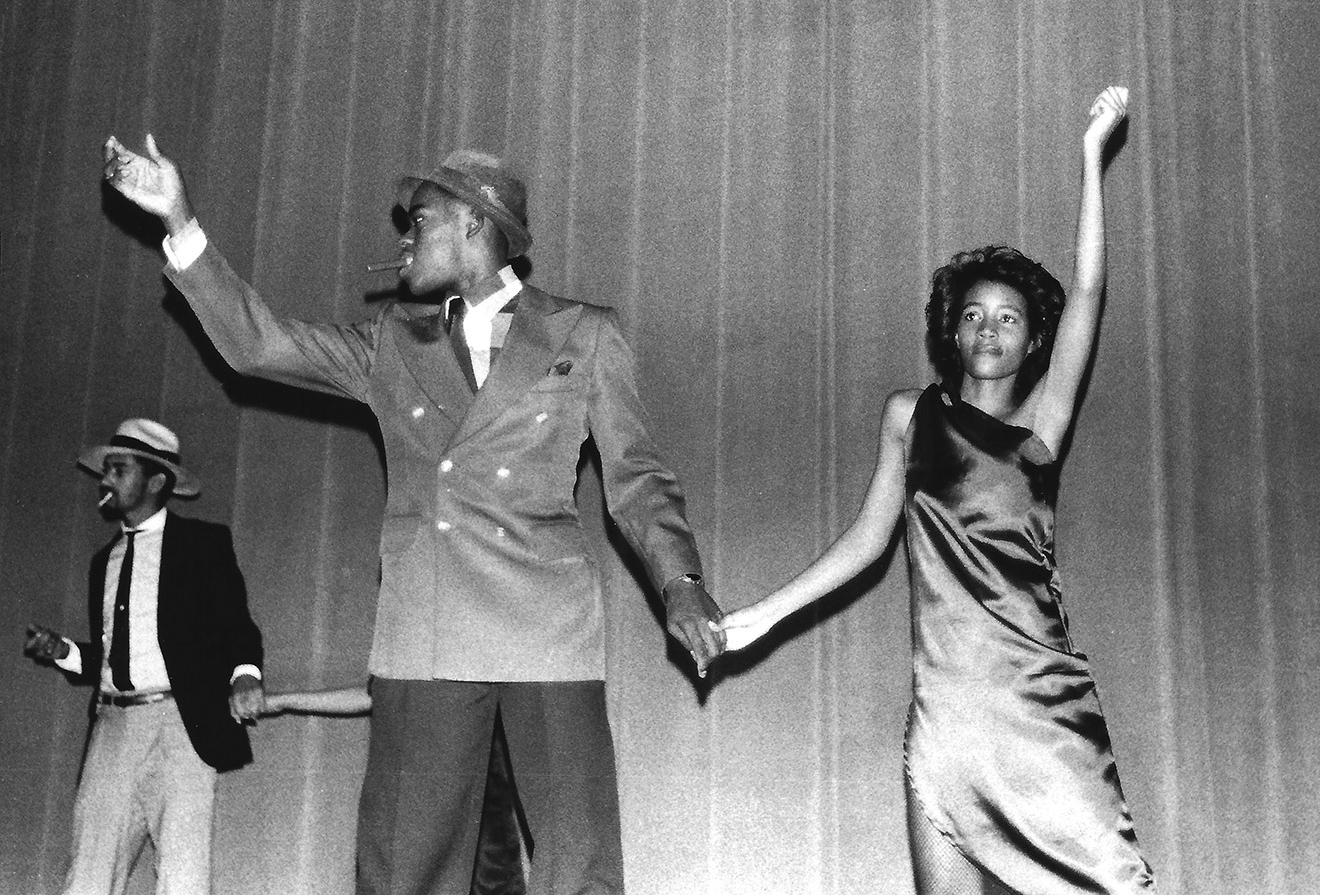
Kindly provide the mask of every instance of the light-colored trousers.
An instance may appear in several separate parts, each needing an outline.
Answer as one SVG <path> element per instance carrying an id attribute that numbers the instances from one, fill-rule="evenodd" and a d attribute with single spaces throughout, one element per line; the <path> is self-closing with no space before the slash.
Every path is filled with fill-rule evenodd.
<path id="1" fill-rule="evenodd" d="M 156 850 L 156 895 L 207 895 L 210 891 L 212 821 L 217 772 L 199 758 L 189 740 L 173 699 L 146 705 L 119 708 L 100 704 L 80 782 L 74 809 L 72 860 L 63 891 L 64 895 L 122 895 L 134 865 L 149 838 Z"/>

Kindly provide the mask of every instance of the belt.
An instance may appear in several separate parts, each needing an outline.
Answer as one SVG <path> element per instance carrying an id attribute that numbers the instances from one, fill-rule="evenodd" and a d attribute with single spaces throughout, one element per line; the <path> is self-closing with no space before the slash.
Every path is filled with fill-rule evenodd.
<path id="1" fill-rule="evenodd" d="M 141 706 L 171 699 L 173 695 L 168 691 L 133 695 L 115 695 L 104 693 L 98 695 L 99 704 L 121 707 Z"/>

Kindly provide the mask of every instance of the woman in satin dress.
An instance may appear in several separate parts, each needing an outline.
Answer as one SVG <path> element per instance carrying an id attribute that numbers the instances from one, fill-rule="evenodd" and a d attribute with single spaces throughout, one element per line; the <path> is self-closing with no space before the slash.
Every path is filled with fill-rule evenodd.
<path id="1" fill-rule="evenodd" d="M 993 246 L 958 254 L 935 274 L 927 313 L 929 345 L 941 384 L 894 392 L 884 404 L 878 464 L 857 519 L 813 564 L 763 600 L 727 615 L 719 624 L 730 650 L 746 647 L 787 615 L 845 584 L 882 554 L 902 514 L 908 544 L 913 640 L 913 693 L 905 743 L 909 835 L 918 893 L 1048 895 L 1153 892 L 1154 878 L 1137 845 L 1087 659 L 1070 640 L 1054 558 L 1054 511 L 1060 452 L 1073 421 L 1078 391 L 1097 333 L 1105 276 L 1102 176 L 1105 144 L 1126 113 L 1127 90 L 1110 86 L 1094 101 L 1083 140 L 1082 191 L 1073 282 L 1066 301 L 1060 284 L 1042 267 L 1009 247 Z"/>

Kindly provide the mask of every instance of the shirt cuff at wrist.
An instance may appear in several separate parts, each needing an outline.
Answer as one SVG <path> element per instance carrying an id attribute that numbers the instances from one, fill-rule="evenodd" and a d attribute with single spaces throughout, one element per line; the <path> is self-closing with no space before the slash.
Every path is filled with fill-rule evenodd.
<path id="1" fill-rule="evenodd" d="M 184 270 L 197 260 L 206 248 L 208 241 L 196 218 L 192 218 L 177 234 L 167 236 L 163 243 L 163 250 L 169 265 L 176 271 Z"/>
<path id="2" fill-rule="evenodd" d="M 77 644 L 67 638 L 61 638 L 65 644 L 69 647 L 69 653 L 63 658 L 54 660 L 55 665 L 65 671 L 75 675 L 82 675 L 82 661 L 81 652 Z"/>
<path id="3" fill-rule="evenodd" d="M 254 677 L 260 682 L 262 679 L 262 672 L 257 666 L 250 664 L 243 664 L 236 667 L 231 675 L 229 682 L 231 686 L 240 677 L 246 675 Z"/>

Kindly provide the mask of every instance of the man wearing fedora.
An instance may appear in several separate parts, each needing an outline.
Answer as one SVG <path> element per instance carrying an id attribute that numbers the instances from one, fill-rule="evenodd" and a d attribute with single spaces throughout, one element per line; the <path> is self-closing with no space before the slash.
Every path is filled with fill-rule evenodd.
<path id="1" fill-rule="evenodd" d="M 581 447 L 590 436 L 599 450 L 607 508 L 665 602 L 668 630 L 691 654 L 700 674 L 723 646 L 709 622 L 721 614 L 706 590 L 680 487 L 651 444 L 634 379 L 634 361 L 612 310 L 549 295 L 519 280 L 509 263 L 529 248 L 525 187 L 496 157 L 468 150 L 455 152 L 427 176 L 402 179 L 399 200 L 410 222 L 399 243 L 398 278 L 414 300 L 432 304 L 420 314 L 393 303 L 354 326 L 312 324 L 279 317 L 232 269 L 199 229 L 178 170 L 147 135 L 147 155 L 134 154 L 112 136 L 103 148 L 108 185 L 165 223 L 166 274 L 189 302 L 214 345 L 236 371 L 365 402 L 377 417 L 386 450 L 388 493 L 381 539 L 381 584 L 371 660 L 373 711 L 367 773 L 358 814 L 358 892 L 372 895 L 468 892 L 492 728 L 499 713 L 531 841 L 530 893 L 621 893 L 623 878 L 614 750 L 605 712 L 603 602 L 600 577 L 587 548 L 574 498 Z"/>
<path id="2" fill-rule="evenodd" d="M 261 634 L 248 612 L 244 582 L 236 562 L 229 530 L 222 525 L 186 518 L 165 509 L 170 497 L 195 497 L 200 491 L 199 481 L 180 464 L 178 439 L 170 429 L 150 419 L 130 419 L 121 424 L 109 444 L 91 448 L 79 457 L 78 465 L 99 478 L 100 513 L 120 526 L 115 538 L 92 557 L 89 579 L 90 640 L 76 643 L 47 627 L 30 626 L 25 650 L 37 660 L 52 662 L 78 680 L 96 684 L 93 726 L 78 788 L 72 829 L 72 860 L 63 891 L 67 895 L 118 895 L 125 890 L 131 868 L 149 837 L 157 851 L 157 894 L 194 895 L 210 891 L 212 813 L 217 774 L 246 765 L 253 758 L 242 722 L 256 718 L 263 705 Z"/>

